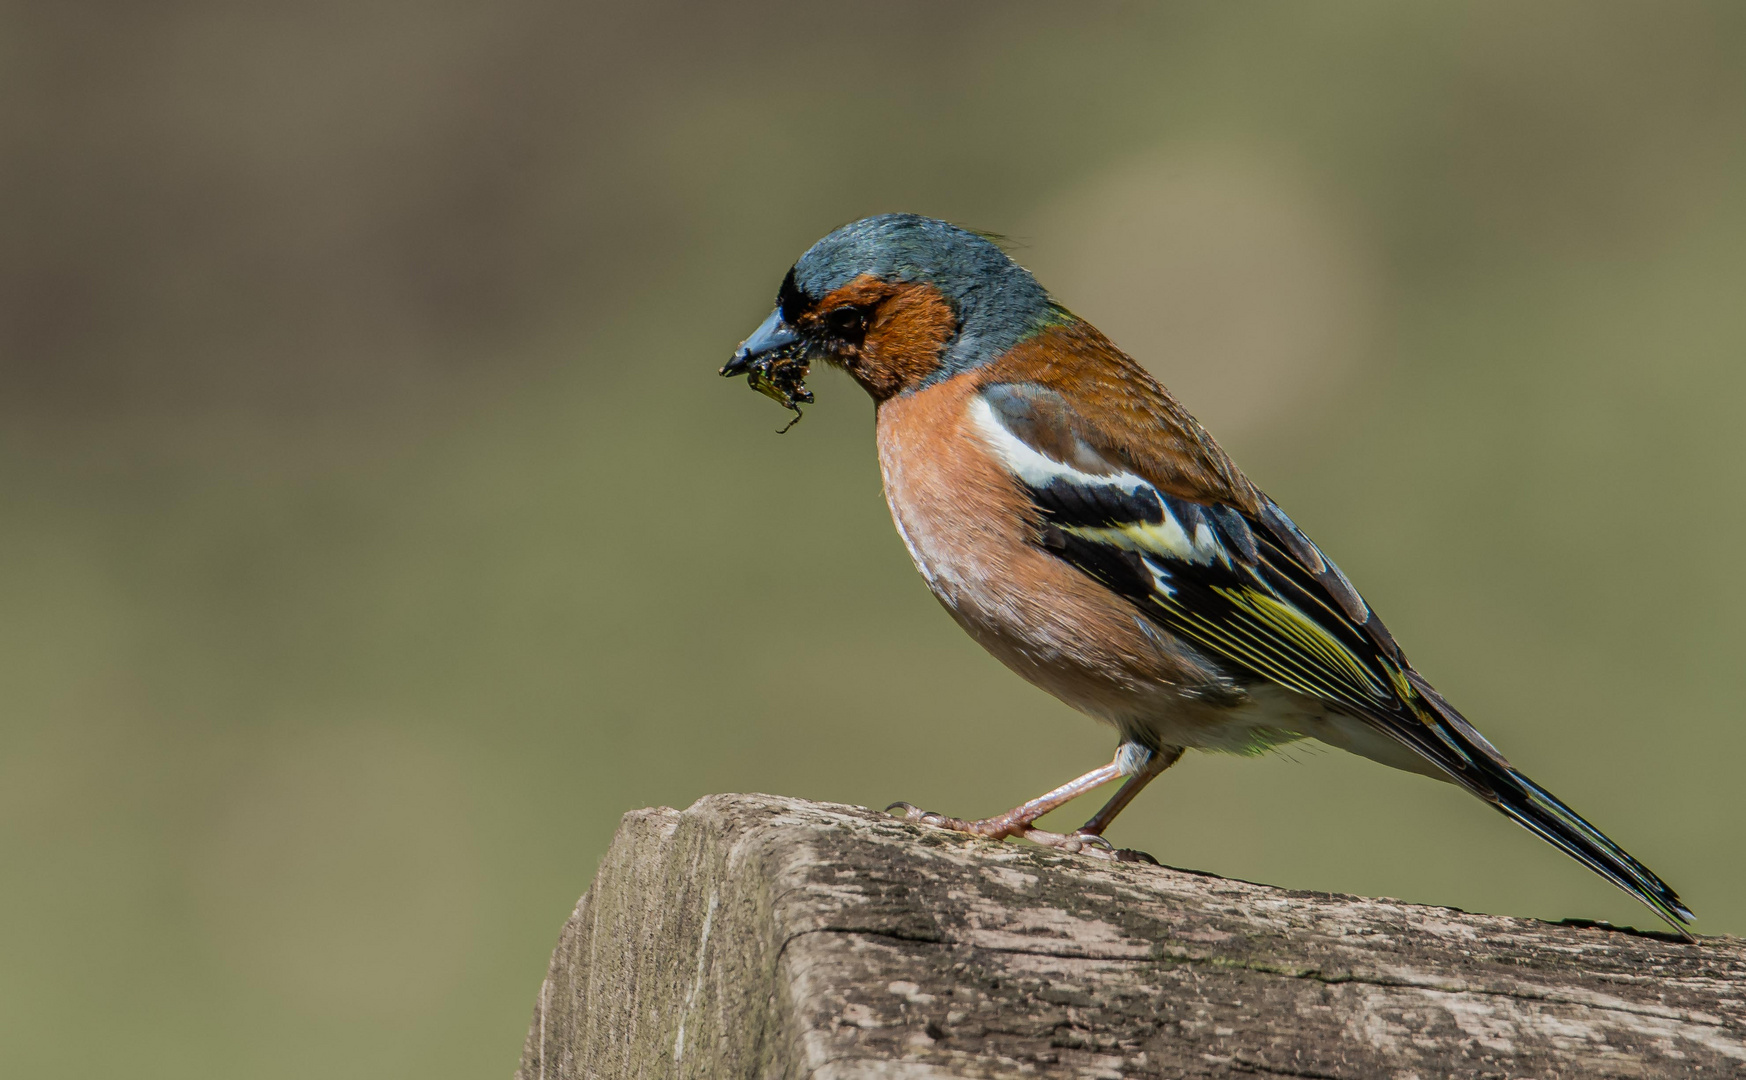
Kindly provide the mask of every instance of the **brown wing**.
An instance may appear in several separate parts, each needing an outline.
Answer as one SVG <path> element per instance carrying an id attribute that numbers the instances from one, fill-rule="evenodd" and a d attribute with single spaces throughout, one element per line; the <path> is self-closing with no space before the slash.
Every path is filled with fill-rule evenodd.
<path id="1" fill-rule="evenodd" d="M 1077 320 L 1047 331 L 1023 343 L 985 370 L 985 383 L 1027 383 L 1056 391 L 1064 400 L 1099 417 L 1094 429 L 1062 413 L 1039 430 L 1073 429 L 1098 455 L 1140 476 L 1167 494 L 1198 501 L 1222 501 L 1250 513 L 1259 510 L 1260 494 L 1199 422 L 1147 371 L 1090 324 Z"/>
<path id="2" fill-rule="evenodd" d="M 1406 664 L 1396 642 L 1339 569 L 1241 471 L 1210 434 L 1156 379 L 1090 324 L 1077 319 L 1023 343 L 988 369 L 983 385 L 1031 385 L 1054 393 L 1037 395 L 1011 417 L 1027 427 L 1028 437 L 1039 449 L 1094 473 L 1113 464 L 1144 479 L 1161 493 L 1200 504 L 1226 506 L 1257 522 L 1316 583 L 1320 590 L 1397 665 Z M 1094 426 L 1083 419 L 1088 413 L 1099 418 Z"/>

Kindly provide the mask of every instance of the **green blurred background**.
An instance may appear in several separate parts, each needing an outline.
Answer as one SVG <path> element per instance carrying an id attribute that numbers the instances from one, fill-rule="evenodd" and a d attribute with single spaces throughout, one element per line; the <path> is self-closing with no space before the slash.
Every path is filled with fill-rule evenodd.
<path id="1" fill-rule="evenodd" d="M 803 247 L 841 221 L 912 209 L 1001 233 L 1054 292 L 1150 365 L 1360 584 L 1423 670 L 1523 767 L 1671 880 L 1714 932 L 1746 932 L 1740 840 L 1746 510 L 1746 7 L 1736 4 L 606 5 L 510 0 L 500 3 L 8 4 L 0 21 L 0 861 L 0 1070 L 9 1075 L 505 1076 L 513 1067 L 549 949 L 624 810 L 736 790 L 991 813 L 1105 760 L 1113 739 L 987 659 L 929 598 L 886 518 L 862 392 L 829 373 L 804 424 L 778 439 L 779 408 L 715 374 Z M 1382 894 L 1479 910 L 1654 924 L 1629 899 L 1455 789 L 1303 747 L 1252 761 L 1192 755 L 1122 818 L 1114 837 L 1173 863 L 1295 887 Z"/>

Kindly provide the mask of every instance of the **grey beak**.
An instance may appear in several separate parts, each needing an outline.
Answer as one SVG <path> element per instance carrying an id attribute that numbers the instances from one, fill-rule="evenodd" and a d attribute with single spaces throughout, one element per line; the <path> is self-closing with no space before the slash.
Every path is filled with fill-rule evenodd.
<path id="1" fill-rule="evenodd" d="M 720 375 L 731 376 L 745 373 L 751 364 L 760 358 L 778 350 L 794 344 L 800 340 L 795 331 L 783 321 L 781 310 L 777 307 L 738 348 L 729 362 L 721 368 Z"/>

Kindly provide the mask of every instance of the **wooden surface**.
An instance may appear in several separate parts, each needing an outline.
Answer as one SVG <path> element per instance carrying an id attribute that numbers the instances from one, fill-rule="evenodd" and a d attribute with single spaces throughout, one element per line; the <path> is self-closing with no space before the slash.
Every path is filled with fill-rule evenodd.
<path id="1" fill-rule="evenodd" d="M 592 887 L 563 929 L 535 1010 L 518 1077 L 806 1077 L 817 1078 L 1290 1076 L 1295 1077 L 1726 1077 L 1746 1075 L 1746 941 L 1707 937 L 1698 944 L 1377 900 L 1289 891 L 1197 874 L 966 839 L 855 808 L 758 795 L 706 797 L 684 812 L 656 808 L 627 814 Z"/>

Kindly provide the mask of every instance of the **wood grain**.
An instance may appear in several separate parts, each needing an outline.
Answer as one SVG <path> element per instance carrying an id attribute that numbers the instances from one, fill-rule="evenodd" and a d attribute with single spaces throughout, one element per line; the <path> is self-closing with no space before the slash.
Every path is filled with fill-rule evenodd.
<path id="1" fill-rule="evenodd" d="M 860 809 L 760 795 L 718 795 L 681 812 L 662 808 L 627 814 L 594 883 L 562 930 L 523 1051 L 519 1080 L 638 1077 L 852 1078 L 1035 1077 L 1721 1077 L 1746 1075 L 1746 941 L 1706 937 L 1694 946 L 1642 935 L 1344 896 L 1296 892 L 1166 868 L 1109 863 L 1013 844 L 969 840 Z"/>

